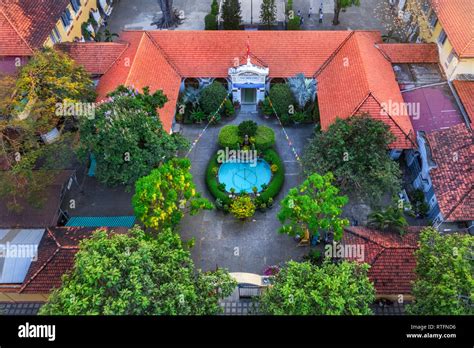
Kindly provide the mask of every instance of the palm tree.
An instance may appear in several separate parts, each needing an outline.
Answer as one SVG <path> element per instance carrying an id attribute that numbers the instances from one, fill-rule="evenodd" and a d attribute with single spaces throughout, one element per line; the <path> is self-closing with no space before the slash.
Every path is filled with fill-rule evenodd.
<path id="1" fill-rule="evenodd" d="M 304 74 L 300 73 L 293 77 L 288 79 L 288 85 L 293 95 L 297 102 L 300 109 L 302 110 L 309 101 L 314 99 L 316 92 L 317 88 L 316 79 L 309 79 L 305 78 Z"/>
<path id="2" fill-rule="evenodd" d="M 185 105 L 189 103 L 193 105 L 193 109 L 196 109 L 199 103 L 200 93 L 201 95 L 202 89 L 203 88 L 197 88 L 190 86 L 189 86 L 184 90 L 181 101 Z"/>
<path id="3" fill-rule="evenodd" d="M 384 231 L 398 232 L 401 236 L 405 233 L 405 229 L 408 225 L 403 213 L 403 210 L 396 207 L 389 207 L 388 209 L 376 211 L 369 215 L 369 220 L 368 225 Z"/>

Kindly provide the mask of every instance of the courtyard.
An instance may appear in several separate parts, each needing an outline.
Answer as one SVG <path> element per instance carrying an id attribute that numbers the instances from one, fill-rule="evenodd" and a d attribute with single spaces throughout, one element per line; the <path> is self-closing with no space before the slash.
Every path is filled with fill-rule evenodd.
<path id="1" fill-rule="evenodd" d="M 245 104 L 238 115 L 227 124 L 236 124 L 249 119 L 272 128 L 276 135 L 276 148 L 285 165 L 285 181 L 281 191 L 275 200 L 275 206 L 263 213 L 257 212 L 250 220 L 243 222 L 236 219 L 230 214 L 225 214 L 220 210 L 204 211 L 195 216 L 186 216 L 181 222 L 179 228 L 180 234 L 185 241 L 194 239 L 195 243 L 192 254 L 196 267 L 206 271 L 220 267 L 227 268 L 231 272 L 246 272 L 262 274 L 266 266 L 275 265 L 290 260 L 300 260 L 309 251 L 309 247 L 297 247 L 298 243 L 292 238 L 287 235 L 282 235 L 277 232 L 280 224 L 276 216 L 279 209 L 279 201 L 285 196 L 289 189 L 298 185 L 304 180 L 302 169 L 286 139 L 282 128 L 276 118 L 266 119 L 250 108 L 246 109 Z M 214 201 L 207 189 L 205 181 L 205 172 L 210 158 L 218 148 L 217 141 L 217 136 L 221 127 L 226 124 L 222 124 L 215 126 L 210 126 L 190 153 L 189 157 L 192 163 L 191 171 L 197 188 L 207 198 Z M 288 135 L 297 153 L 301 155 L 304 147 L 313 132 L 313 125 L 299 125 L 285 128 Z M 193 143 L 203 129 L 203 125 L 183 125 L 183 135 Z"/>

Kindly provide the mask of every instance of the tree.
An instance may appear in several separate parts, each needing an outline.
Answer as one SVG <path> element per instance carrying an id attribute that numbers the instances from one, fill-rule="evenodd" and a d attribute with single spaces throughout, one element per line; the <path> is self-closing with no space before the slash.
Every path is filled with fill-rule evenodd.
<path id="1" fill-rule="evenodd" d="M 219 111 L 219 108 L 227 96 L 227 92 L 223 85 L 219 81 L 214 81 L 208 86 L 203 89 L 200 96 L 199 103 L 203 111 L 210 117 L 216 114 L 217 111 Z"/>
<path id="2" fill-rule="evenodd" d="M 95 35 L 94 40 L 97 42 L 113 42 L 114 40 L 114 38 L 119 37 L 119 35 L 115 33 L 112 33 L 109 29 L 105 29 L 103 33 L 99 32 Z"/>
<path id="3" fill-rule="evenodd" d="M 157 0 L 160 7 L 162 13 L 162 17 L 158 20 L 152 23 L 151 25 L 155 25 L 161 29 L 166 29 L 175 27 L 181 23 L 179 11 L 173 8 L 173 0 Z"/>
<path id="4" fill-rule="evenodd" d="M 373 314 L 369 306 L 375 301 L 375 290 L 367 275 L 369 265 L 344 261 L 338 264 L 326 262 L 319 267 L 307 262 L 300 263 L 291 261 L 275 276 L 272 286 L 267 288 L 261 296 L 259 308 L 262 313 L 277 315 L 368 315 Z"/>
<path id="5" fill-rule="evenodd" d="M 307 178 L 299 187 L 290 189 L 289 193 L 281 202 L 281 207 L 277 216 L 282 225 L 279 233 L 285 233 L 293 236 L 298 235 L 302 237 L 309 232 L 310 234 L 319 236 L 321 231 L 325 231 L 330 234 L 334 234 L 334 240 L 341 240 L 344 227 L 349 224 L 348 220 L 340 218 L 342 212 L 342 208 L 348 201 L 346 196 L 339 196 L 339 189 L 332 185 L 333 176 L 330 172 L 324 176 L 315 173 Z"/>
<path id="6" fill-rule="evenodd" d="M 217 1 L 218 0 L 213 0 L 211 4 L 211 11 L 210 13 L 216 17 L 218 16 L 219 12 L 219 5 Z"/>
<path id="7" fill-rule="evenodd" d="M 275 0 L 263 0 L 261 6 L 261 11 L 260 16 L 261 22 L 267 25 L 270 30 L 272 24 L 275 22 L 276 18 L 276 7 Z"/>
<path id="8" fill-rule="evenodd" d="M 218 28 L 217 18 L 214 14 L 210 13 L 205 16 L 205 30 L 217 30 Z"/>
<path id="9" fill-rule="evenodd" d="M 222 7 L 222 12 L 223 26 L 225 30 L 239 30 L 242 19 L 241 16 L 241 9 L 239 0 L 224 0 Z"/>
<path id="10" fill-rule="evenodd" d="M 213 209 L 212 203 L 201 197 L 196 190 L 190 170 L 191 162 L 187 159 L 180 159 L 174 158 L 152 171 L 148 176 L 140 178 L 136 183 L 135 188 L 135 194 L 133 197 L 132 202 L 136 216 L 142 221 L 145 227 L 158 231 L 167 228 L 174 228 L 180 221 L 185 213 L 189 212 L 192 215 L 196 214 L 202 209 Z"/>
<path id="11" fill-rule="evenodd" d="M 360 0 L 334 0 L 334 12 L 333 25 L 337 25 L 340 23 L 339 20 L 339 15 L 341 10 L 350 7 L 354 5 L 356 6 L 360 6 Z"/>
<path id="12" fill-rule="evenodd" d="M 313 100 L 316 94 L 316 83 L 315 79 L 310 78 L 310 79 L 305 78 L 304 74 L 300 73 L 295 76 L 288 79 L 288 85 L 300 109 L 303 110 L 304 108 L 310 100 Z"/>
<path id="13" fill-rule="evenodd" d="M 156 108 L 162 108 L 167 101 L 167 97 L 159 90 L 151 94 L 148 88 L 143 88 L 143 93 L 121 86 L 117 90 L 110 94 L 110 100 L 99 106 L 93 118 L 82 118 L 80 126 L 81 142 L 79 153 L 82 159 L 86 160 L 90 153 L 94 153 L 97 163 L 97 169 L 96 176 L 99 181 L 111 186 L 122 185 L 131 185 L 139 178 L 150 173 L 152 169 L 168 159 L 175 157 L 177 151 L 186 147 L 188 143 L 179 135 L 175 134 L 171 135 L 164 131 Z"/>
<path id="14" fill-rule="evenodd" d="M 89 75 L 83 68 L 78 66 L 66 55 L 50 48 L 36 52 L 27 64 L 19 71 L 17 80 L 6 77 L 0 81 L 0 112 L 3 116 L 0 120 L 0 165 L 4 171 L 0 174 L 0 196 L 7 201 L 8 209 L 19 212 L 23 210 L 25 201 L 39 207 L 41 204 L 44 190 L 57 173 L 57 171 L 68 167 L 73 156 L 72 148 L 75 144 L 74 132 L 80 114 L 64 112 L 63 105 L 91 105 L 95 98 L 94 85 Z M 41 140 L 40 136 L 56 127 L 58 136 L 50 140 Z"/>
<path id="15" fill-rule="evenodd" d="M 291 91 L 288 85 L 283 83 L 279 83 L 272 86 L 269 93 L 269 97 L 274 108 L 279 117 L 286 116 L 290 113 L 290 106 L 294 107 L 295 101 Z"/>
<path id="16" fill-rule="evenodd" d="M 432 31 L 429 22 L 428 11 L 424 9 L 430 8 L 428 0 L 407 0 L 404 10 L 397 11 L 394 6 L 387 2 L 380 2 L 375 6 L 374 11 L 375 17 L 384 25 L 387 35 L 382 36 L 386 42 L 394 41 L 399 42 L 406 42 L 415 41 L 415 38 L 419 38 L 426 43 L 432 36 Z"/>
<path id="17" fill-rule="evenodd" d="M 252 120 L 247 120 L 242 122 L 238 125 L 238 132 L 239 136 L 244 137 L 246 136 L 253 137 L 257 134 L 258 124 Z"/>
<path id="18" fill-rule="evenodd" d="M 334 173 L 337 184 L 345 194 L 350 193 L 361 198 L 366 199 L 373 203 L 379 202 L 381 197 L 388 192 L 396 195 L 400 190 L 400 171 L 398 163 L 391 160 L 388 154 L 389 145 L 395 138 L 391 133 L 388 125 L 381 121 L 373 119 L 368 115 L 361 115 L 342 120 L 338 119 L 324 132 L 317 132 L 306 149 L 303 158 L 305 171 L 309 175 L 315 172 L 321 173 L 330 172 Z"/>
<path id="19" fill-rule="evenodd" d="M 214 272 L 203 273 L 195 269 L 189 251 L 184 247 L 178 235 L 169 229 L 164 231 L 155 238 L 149 238 L 136 226 L 126 234 L 112 233 L 101 230 L 96 231 L 91 238 L 81 241 L 79 251 L 76 255 L 74 268 L 71 273 L 64 276 L 62 286 L 51 294 L 48 301 L 40 310 L 41 315 L 207 315 L 220 313 L 219 298 L 229 296 L 237 285 L 225 270 L 220 269 Z"/>
<path id="20" fill-rule="evenodd" d="M 405 230 L 408 224 L 404 215 L 403 210 L 396 206 L 392 206 L 385 209 L 374 212 L 369 215 L 369 226 L 373 226 L 377 229 L 384 231 L 397 232 L 401 235 L 405 234 Z"/>
<path id="21" fill-rule="evenodd" d="M 452 234 L 442 235 L 433 228 L 426 228 L 420 234 L 420 248 L 415 253 L 417 260 L 415 272 L 417 277 L 414 283 L 412 292 L 415 298 L 414 302 L 408 306 L 408 313 L 418 315 L 474 315 L 474 282 L 472 270 L 474 243 L 474 237 L 468 234 Z"/>

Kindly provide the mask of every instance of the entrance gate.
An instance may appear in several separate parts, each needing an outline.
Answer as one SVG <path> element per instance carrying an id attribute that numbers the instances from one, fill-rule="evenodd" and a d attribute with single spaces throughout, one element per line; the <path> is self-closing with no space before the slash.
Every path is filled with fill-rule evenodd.
<path id="1" fill-rule="evenodd" d="M 256 89 L 254 88 L 243 88 L 241 89 L 242 97 L 242 104 L 255 104 L 256 102 Z"/>

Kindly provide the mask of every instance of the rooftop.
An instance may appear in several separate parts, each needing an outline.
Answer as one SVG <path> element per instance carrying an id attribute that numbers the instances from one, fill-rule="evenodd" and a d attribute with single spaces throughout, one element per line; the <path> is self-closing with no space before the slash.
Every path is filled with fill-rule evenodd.
<path id="1" fill-rule="evenodd" d="M 472 160 L 474 157 L 474 145 L 472 132 L 463 124 L 459 124 L 450 128 L 432 132 L 426 135 L 431 151 L 433 160 L 437 167 L 430 170 L 430 177 L 432 181 L 439 207 L 444 217 L 444 220 L 448 222 L 461 221 L 469 221 L 474 220 L 474 190 L 473 192 L 474 180 L 473 165 Z"/>
<path id="2" fill-rule="evenodd" d="M 467 114 L 472 125 L 474 122 L 474 80 L 454 80 L 453 84 Z"/>
<path id="3" fill-rule="evenodd" d="M 416 261 L 414 253 L 418 248 L 418 237 L 420 230 L 424 227 L 409 227 L 407 233 L 402 237 L 398 233 L 384 232 L 360 226 L 352 226 L 345 229 L 342 244 L 364 245 L 364 258 L 363 262 L 367 263 L 371 266 L 368 273 L 369 278 L 374 284 L 377 295 L 395 295 L 402 294 L 406 295 L 411 294 L 412 283 L 415 279 L 415 275 L 414 270 L 416 265 Z"/>
<path id="4" fill-rule="evenodd" d="M 440 22 L 457 54 L 461 58 L 474 58 L 474 32 L 473 17 L 474 5 L 472 1 L 468 0 L 432 0 L 432 6 L 436 13 Z"/>

